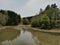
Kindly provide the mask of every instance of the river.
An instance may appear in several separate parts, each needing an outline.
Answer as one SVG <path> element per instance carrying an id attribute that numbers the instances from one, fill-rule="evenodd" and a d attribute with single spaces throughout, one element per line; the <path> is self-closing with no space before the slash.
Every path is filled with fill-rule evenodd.
<path id="1" fill-rule="evenodd" d="M 54 34 L 46 33 L 33 30 L 27 30 L 26 28 L 26 30 L 20 27 L 19 30 L 20 28 L 20 33 L 21 34 L 17 35 L 17 37 L 12 40 L 8 40 L 2 41 L 1 40 L 0 45 L 60 45 L 60 35 L 56 34 L 58 35 Z M 8 38 L 8 37 L 7 36 L 7 38 Z"/>

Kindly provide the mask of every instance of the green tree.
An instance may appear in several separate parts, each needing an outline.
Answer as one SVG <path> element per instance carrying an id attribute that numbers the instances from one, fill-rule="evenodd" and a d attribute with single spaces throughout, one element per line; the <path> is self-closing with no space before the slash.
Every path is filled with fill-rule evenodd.
<path id="1" fill-rule="evenodd" d="M 39 21 L 35 20 L 32 20 L 31 25 L 33 27 L 39 27 L 40 26 Z"/>
<path id="2" fill-rule="evenodd" d="M 18 25 L 18 22 L 19 24 L 21 20 L 21 16 L 14 12 L 15 11 L 5 10 L 0 10 L 0 24 L 5 25 Z"/>
<path id="3" fill-rule="evenodd" d="M 50 25 L 50 21 L 49 17 L 45 14 L 43 14 L 40 19 L 39 25 L 40 23 L 40 28 L 44 29 L 48 29 L 51 28 Z"/>
<path id="4" fill-rule="evenodd" d="M 57 7 L 56 3 L 52 4 L 51 5 L 52 8 L 57 8 Z"/>
<path id="5" fill-rule="evenodd" d="M 8 16 L 0 13 L 0 25 L 6 25 L 7 19 L 8 21 Z"/>
<path id="6" fill-rule="evenodd" d="M 48 6 L 44 9 L 47 10 L 50 8 L 50 5 L 46 5 Z"/>
<path id="7" fill-rule="evenodd" d="M 35 27 L 39 27 L 44 29 L 55 28 L 59 27 L 60 29 L 60 14 L 59 7 L 58 9 L 56 3 L 55 3 L 51 5 L 51 8 L 50 5 L 47 5 L 46 9 L 41 13 L 40 13 L 32 18 L 35 18 L 33 19 L 32 20 L 32 24 L 30 24 L 34 27 L 35 25 Z M 35 19 L 35 20 L 34 21 L 34 19 Z"/>
<path id="8" fill-rule="evenodd" d="M 8 10 L 7 13 L 8 11 L 8 20 L 6 25 L 17 25 L 20 21 L 21 20 L 20 16 L 16 13 L 12 11 Z"/>
<path id="9" fill-rule="evenodd" d="M 24 25 L 28 25 L 29 24 L 29 20 L 26 18 L 25 17 L 22 21 L 22 22 Z"/>

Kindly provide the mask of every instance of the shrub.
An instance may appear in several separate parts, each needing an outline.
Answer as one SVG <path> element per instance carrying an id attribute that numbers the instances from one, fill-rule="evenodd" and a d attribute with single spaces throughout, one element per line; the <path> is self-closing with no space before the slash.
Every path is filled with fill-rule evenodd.
<path id="1" fill-rule="evenodd" d="M 29 25 L 29 20 L 25 18 L 22 20 L 23 25 L 24 24 L 25 25 Z"/>
<path id="2" fill-rule="evenodd" d="M 45 14 L 43 14 L 40 19 L 39 25 L 40 23 L 40 28 L 45 29 L 49 29 L 50 27 L 50 21 L 49 17 Z"/>
<path id="3" fill-rule="evenodd" d="M 39 27 L 39 22 L 37 21 L 32 21 L 31 23 L 32 27 Z"/>

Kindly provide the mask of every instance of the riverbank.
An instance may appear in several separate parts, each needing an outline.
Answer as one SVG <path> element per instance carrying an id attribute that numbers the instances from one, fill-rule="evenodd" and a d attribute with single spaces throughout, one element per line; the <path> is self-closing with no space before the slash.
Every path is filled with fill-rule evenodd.
<path id="1" fill-rule="evenodd" d="M 48 30 L 40 29 L 32 27 L 29 25 L 20 25 L 17 27 L 21 27 L 26 30 L 33 30 L 42 32 L 46 32 L 49 33 L 47 32 L 52 33 L 60 33 L 60 29 L 52 29 Z"/>
<path id="2" fill-rule="evenodd" d="M 10 40 L 14 38 L 15 39 L 16 36 L 20 34 L 20 38 L 19 39 L 22 39 L 22 40 L 18 40 L 18 41 L 16 41 L 15 43 L 12 44 L 15 44 L 16 43 L 20 45 L 21 44 L 22 45 L 22 44 L 25 44 L 28 45 L 28 41 L 30 41 L 29 44 L 32 44 L 30 43 L 32 41 L 31 39 L 33 39 L 35 41 L 35 43 L 38 43 L 39 45 L 60 45 L 60 30 L 59 29 L 43 30 L 43 29 L 34 28 L 28 25 L 19 25 L 19 26 L 6 26 L 5 29 L 3 29 L 1 30 L 2 33 L 0 33 L 1 36 L 0 36 L 0 41 L 2 41 L 7 39 Z M 25 39 L 30 39 L 30 40 L 25 40 Z M 8 28 L 6 29 L 6 28 Z M 7 44 L 8 42 L 6 44 Z M 18 42 L 20 42 L 18 43 Z M 12 29 L 11 29 L 12 28 Z M 23 36 L 23 37 L 22 36 Z M 31 36 L 31 37 L 30 37 Z M 21 38 L 22 37 L 22 38 Z M 31 39 L 30 39 L 31 38 Z M 22 41 L 23 40 L 23 41 Z M 21 43 L 22 42 L 22 43 Z M 10 44 L 10 43 L 9 44 Z"/>
<path id="3" fill-rule="evenodd" d="M 4 26 L 0 27 L 0 31 L 2 29 L 9 28 L 13 28 L 18 29 L 22 28 L 26 30 L 33 30 L 42 32 L 46 32 L 49 33 L 47 32 L 52 33 L 60 33 L 60 29 L 52 29 L 48 30 L 40 29 L 32 27 L 29 25 L 19 25 L 17 26 Z"/>
<path id="4" fill-rule="evenodd" d="M 15 26 L 0 26 L 0 30 L 7 28 L 11 28 L 9 27 L 13 28 Z"/>

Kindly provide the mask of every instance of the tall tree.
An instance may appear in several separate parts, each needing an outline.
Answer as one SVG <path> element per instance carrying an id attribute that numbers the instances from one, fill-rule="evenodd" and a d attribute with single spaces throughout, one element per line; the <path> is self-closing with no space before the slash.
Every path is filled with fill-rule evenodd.
<path id="1" fill-rule="evenodd" d="M 5 25 L 18 25 L 16 24 L 20 23 L 21 19 L 21 16 L 14 12 L 15 11 L 5 10 L 0 10 L 0 24 Z"/>
<path id="2" fill-rule="evenodd" d="M 53 8 L 57 8 L 57 7 L 56 3 L 55 3 L 50 6 Z"/>
<path id="3" fill-rule="evenodd" d="M 44 9 L 47 10 L 50 8 L 50 5 L 46 5 L 48 6 Z"/>

